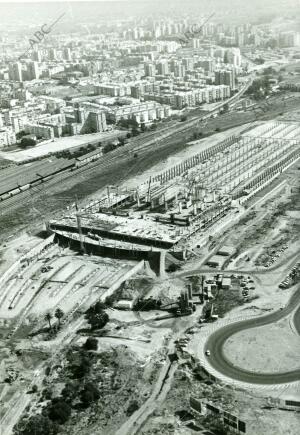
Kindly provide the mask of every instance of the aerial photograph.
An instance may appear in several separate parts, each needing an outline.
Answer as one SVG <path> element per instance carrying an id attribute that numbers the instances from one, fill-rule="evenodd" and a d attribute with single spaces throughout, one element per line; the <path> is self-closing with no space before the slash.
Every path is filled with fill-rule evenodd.
<path id="1" fill-rule="evenodd" d="M 300 0 L 0 0 L 0 435 L 300 435 Z"/>

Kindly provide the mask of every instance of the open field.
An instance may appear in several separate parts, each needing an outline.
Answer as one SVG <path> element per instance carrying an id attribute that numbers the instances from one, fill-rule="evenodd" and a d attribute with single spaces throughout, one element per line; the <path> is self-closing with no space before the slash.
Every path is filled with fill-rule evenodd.
<path id="1" fill-rule="evenodd" d="M 224 347 L 225 356 L 236 366 L 259 373 L 273 373 L 285 371 L 290 371 L 298 368 L 298 357 L 300 350 L 299 336 L 293 330 L 290 325 L 291 318 L 288 317 L 271 325 L 255 328 L 233 335 L 226 343 Z"/>
<path id="2" fill-rule="evenodd" d="M 110 140 L 114 140 L 118 138 L 122 132 L 117 130 L 109 132 L 104 132 L 82 135 L 78 135 L 67 137 L 55 138 L 44 143 L 39 144 L 32 148 L 10 152 L 0 151 L 0 157 L 13 162 L 19 163 L 25 162 L 32 159 L 32 160 L 42 158 L 50 154 L 57 153 L 64 150 L 68 150 L 82 146 L 90 143 L 90 144 L 102 142 L 106 142 Z"/>

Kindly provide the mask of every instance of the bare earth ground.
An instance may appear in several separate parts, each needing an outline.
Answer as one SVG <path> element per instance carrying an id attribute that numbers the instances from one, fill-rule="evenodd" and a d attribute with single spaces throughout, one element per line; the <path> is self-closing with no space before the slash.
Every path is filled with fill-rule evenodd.
<path id="1" fill-rule="evenodd" d="M 101 392 L 101 399 L 87 410 L 76 409 L 62 431 L 62 435 L 113 435 L 120 426 L 128 417 L 128 407 L 135 399 L 140 407 L 149 396 L 157 378 L 158 371 L 166 357 L 166 345 L 173 332 L 188 326 L 188 318 L 174 319 L 150 323 L 149 319 L 155 317 L 156 312 L 142 313 L 139 317 L 133 313 L 108 310 L 110 321 L 108 325 L 109 334 L 105 337 L 97 337 L 99 349 L 90 356 L 92 367 L 86 380 L 98 386 Z M 266 409 L 265 392 L 255 394 L 249 393 L 218 383 L 210 385 L 204 382 L 201 378 L 197 364 L 190 355 L 184 354 L 185 360 L 176 373 L 174 382 L 165 402 L 146 423 L 139 433 L 148 435 L 156 433 L 161 434 L 189 433 L 175 413 L 179 410 L 188 410 L 189 398 L 191 394 L 198 398 L 206 397 L 240 416 L 247 424 L 247 432 L 251 435 L 297 435 L 299 414 L 283 411 Z M 29 341 L 16 340 L 12 349 L 14 353 L 18 345 L 25 342 L 23 358 L 17 357 L 5 343 L 1 342 L 0 356 L 19 371 L 25 380 L 20 379 L 5 392 L 2 384 L 0 391 L 0 400 L 4 397 L 6 405 L 2 412 L 10 408 L 14 409 L 14 400 L 9 400 L 17 389 L 29 388 L 31 381 L 36 379 L 34 371 L 47 358 L 51 371 L 43 384 L 38 382 L 38 392 L 33 395 L 33 406 L 27 411 L 31 413 L 40 410 L 43 403 L 38 401 L 46 388 L 53 388 L 54 396 L 59 395 L 66 381 L 73 381 L 65 352 L 70 349 L 75 359 L 79 347 L 85 340 L 87 335 L 83 332 L 77 335 L 74 342 L 70 344 L 70 338 L 75 330 L 86 326 L 81 317 L 76 317 L 58 336 L 56 340 L 44 340 L 44 336 L 32 341 L 44 350 L 32 349 Z M 279 259 L 278 271 L 255 276 L 255 294 L 259 298 L 232 311 L 226 316 L 229 320 L 235 316 L 263 313 L 278 308 L 285 304 L 291 294 L 290 290 L 281 291 L 277 286 L 289 269 L 289 261 L 280 266 L 281 261 L 286 261 L 284 257 Z M 264 216 L 270 212 L 269 208 L 276 210 L 274 202 L 265 208 L 261 208 L 256 212 L 259 219 L 253 216 L 239 230 L 239 225 L 227 234 L 231 243 L 238 247 L 240 242 L 244 244 L 240 249 L 242 254 L 246 248 L 248 234 L 247 230 L 259 229 L 261 221 L 264 229 L 260 232 L 261 239 L 250 238 L 253 254 L 264 249 L 262 239 L 273 235 L 269 220 L 264 221 Z M 185 284 L 183 280 L 177 278 L 160 282 L 153 279 L 148 295 L 163 296 L 167 300 L 178 295 Z M 294 211 L 288 201 L 291 193 L 287 190 L 283 195 L 289 214 L 271 222 L 275 229 L 282 219 L 289 219 L 289 248 L 285 254 L 287 260 L 290 254 L 295 256 L 296 246 L 291 241 L 296 217 L 289 211 Z M 39 206 L 43 213 L 43 217 L 48 216 L 61 194 L 59 190 L 54 194 L 40 198 Z M 85 180 L 88 195 L 98 191 L 101 183 L 107 183 L 109 168 L 102 174 L 95 175 L 89 181 Z M 19 223 L 27 227 L 32 218 L 37 219 L 36 200 L 25 214 L 25 208 L 18 216 Z M 17 242 L 8 240 L 8 246 L 14 259 L 19 255 Z M 115 181 L 122 175 L 130 176 L 125 161 L 120 173 L 110 175 Z M 59 355 L 52 356 L 52 346 L 62 342 L 64 348 Z M 77 191 L 80 180 L 71 183 L 65 195 Z M 28 235 L 19 240 L 21 251 L 26 250 Z M 200 332 L 193 337 L 191 347 L 197 354 L 197 343 Z M 144 172 L 143 163 L 140 168 L 134 163 L 134 172 Z M 81 379 L 76 385 L 77 395 L 84 383 Z M 298 172 L 289 171 L 287 175 L 294 179 Z M 145 165 L 156 162 L 154 155 Z M 259 269 L 250 264 L 253 274 Z M 238 238 L 231 235 L 238 231 L 240 231 Z M 245 261 L 240 264 L 244 267 L 249 263 Z M 4 259 L 7 254 L 4 249 L 2 253 Z M 60 278 L 67 278 L 62 271 Z M 194 266 L 192 262 L 185 268 Z M 284 335 L 287 328 L 282 328 Z M 278 391 L 278 397 L 283 391 Z M 12 222 L 11 229 L 16 222 Z"/>
<path id="2" fill-rule="evenodd" d="M 267 404 L 267 400 L 258 394 L 249 393 L 220 384 L 207 385 L 204 381 L 199 381 L 197 374 L 199 370 L 189 360 L 178 369 L 170 391 L 162 407 L 156 410 L 153 416 L 147 422 L 138 435 L 151 435 L 155 434 L 172 435 L 181 435 L 197 433 L 185 427 L 185 425 L 175 413 L 182 410 L 186 415 L 189 411 L 189 399 L 191 395 L 199 400 L 204 399 L 208 399 L 224 409 L 236 415 L 242 420 L 246 422 L 246 433 L 250 435 L 297 435 L 299 426 L 299 414 L 278 410 L 266 409 Z M 199 422 L 203 422 L 200 417 Z"/>
<path id="3" fill-rule="evenodd" d="M 227 358 L 235 365 L 254 372 L 274 373 L 293 370 L 299 367 L 298 361 L 300 353 L 300 344 L 299 337 L 291 328 L 290 324 L 291 316 L 274 324 L 244 331 L 234 335 L 225 344 L 224 351 Z"/>

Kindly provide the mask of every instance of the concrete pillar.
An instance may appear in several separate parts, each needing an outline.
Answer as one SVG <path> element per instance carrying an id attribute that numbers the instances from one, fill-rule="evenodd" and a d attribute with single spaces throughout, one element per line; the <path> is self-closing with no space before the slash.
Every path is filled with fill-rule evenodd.
<path id="1" fill-rule="evenodd" d="M 165 195 L 164 198 L 164 208 L 166 212 L 168 209 L 168 205 Z"/>

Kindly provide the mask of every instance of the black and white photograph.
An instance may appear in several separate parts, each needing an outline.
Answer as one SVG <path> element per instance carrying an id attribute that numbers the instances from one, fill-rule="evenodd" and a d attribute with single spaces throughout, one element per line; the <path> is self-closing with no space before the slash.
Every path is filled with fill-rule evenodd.
<path id="1" fill-rule="evenodd" d="M 0 0 L 0 435 L 300 435 L 300 0 Z"/>

